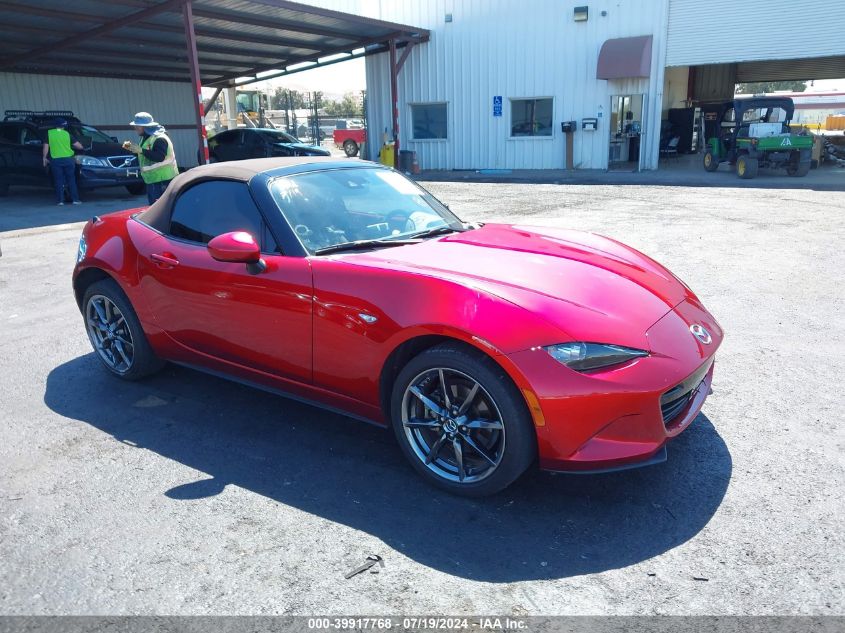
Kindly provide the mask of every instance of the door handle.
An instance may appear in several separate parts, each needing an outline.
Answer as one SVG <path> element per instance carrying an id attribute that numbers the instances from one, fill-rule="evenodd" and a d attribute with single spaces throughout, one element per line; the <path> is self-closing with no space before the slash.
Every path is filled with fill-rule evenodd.
<path id="1" fill-rule="evenodd" d="M 171 268 L 179 265 L 179 261 L 173 254 L 169 253 L 162 254 L 151 254 L 150 259 L 154 262 L 161 268 Z"/>

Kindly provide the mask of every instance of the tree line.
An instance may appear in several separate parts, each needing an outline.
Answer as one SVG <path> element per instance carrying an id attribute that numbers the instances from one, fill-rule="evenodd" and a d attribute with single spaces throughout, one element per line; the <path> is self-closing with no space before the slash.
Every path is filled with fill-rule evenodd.
<path id="1" fill-rule="evenodd" d="M 326 100 L 322 97 L 322 93 L 316 93 L 320 102 L 319 106 L 326 116 L 336 117 L 345 116 L 363 116 L 363 108 L 360 100 L 356 98 L 355 93 L 350 92 L 343 95 L 340 100 Z M 311 94 L 285 88 L 277 87 L 269 96 L 270 109 L 276 110 L 295 109 L 305 109 L 310 107 Z"/>

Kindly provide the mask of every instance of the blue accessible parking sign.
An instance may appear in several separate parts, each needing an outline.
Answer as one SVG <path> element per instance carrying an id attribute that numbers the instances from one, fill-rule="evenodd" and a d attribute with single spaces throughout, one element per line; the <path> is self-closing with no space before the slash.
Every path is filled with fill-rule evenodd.
<path id="1" fill-rule="evenodd" d="M 501 117 L 502 115 L 503 100 L 502 96 L 493 96 L 493 117 Z"/>

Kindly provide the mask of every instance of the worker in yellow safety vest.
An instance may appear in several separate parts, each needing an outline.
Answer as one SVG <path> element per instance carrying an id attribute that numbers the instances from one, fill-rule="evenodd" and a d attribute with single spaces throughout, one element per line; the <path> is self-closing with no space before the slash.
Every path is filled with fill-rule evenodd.
<path id="1" fill-rule="evenodd" d="M 167 135 L 164 127 L 155 121 L 152 115 L 146 112 L 137 112 L 131 124 L 140 138 L 140 143 L 134 143 L 127 141 L 123 144 L 123 148 L 138 155 L 141 176 L 146 186 L 148 200 L 151 205 L 163 194 L 171 180 L 179 173 L 172 141 Z"/>
<path id="2" fill-rule="evenodd" d="M 67 130 L 68 121 L 62 118 L 57 118 L 47 133 L 47 140 L 43 145 L 42 157 L 44 167 L 49 166 L 53 180 L 58 206 L 64 205 L 64 192 L 67 187 L 74 205 L 81 204 L 76 181 L 76 163 L 74 149 L 80 150 L 84 149 L 81 143 L 73 140 Z"/>

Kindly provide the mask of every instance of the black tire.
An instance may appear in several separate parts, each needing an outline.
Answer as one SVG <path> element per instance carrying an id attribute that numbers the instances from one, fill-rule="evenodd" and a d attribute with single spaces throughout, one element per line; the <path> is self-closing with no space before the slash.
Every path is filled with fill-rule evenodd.
<path id="1" fill-rule="evenodd" d="M 736 165 L 737 173 L 738 176 L 743 179 L 752 179 L 757 176 L 759 164 L 757 158 L 752 158 L 744 154 L 738 157 Z"/>
<path id="2" fill-rule="evenodd" d="M 710 172 L 714 172 L 718 169 L 719 163 L 718 159 L 714 156 L 712 152 L 708 150 L 705 153 L 703 159 L 703 165 L 706 171 Z"/>
<path id="3" fill-rule="evenodd" d="M 343 143 L 343 148 L 346 156 L 351 158 L 357 156 L 359 152 L 359 146 L 354 140 L 348 139 Z"/>
<path id="4" fill-rule="evenodd" d="M 791 166 L 787 167 L 787 174 L 792 177 L 802 177 L 806 176 L 809 172 L 812 164 L 808 161 L 804 161 L 806 162 L 800 163 L 796 166 Z"/>
<path id="5" fill-rule="evenodd" d="M 156 356 L 149 344 L 134 310 L 129 300 L 114 280 L 106 279 L 91 284 L 86 290 L 83 296 L 83 322 L 93 348 L 104 367 L 114 375 L 126 380 L 138 380 L 153 374 L 160 370 L 166 363 Z M 112 365 L 107 359 L 109 353 L 101 351 L 95 340 L 95 327 L 90 327 L 88 317 L 89 309 L 96 313 L 96 309 L 91 305 L 92 301 L 99 301 L 99 298 L 106 298 L 118 309 L 125 325 L 114 328 L 114 333 L 124 338 L 128 332 L 132 348 L 131 363 L 125 363 L 126 367 Z M 111 354 L 115 356 L 114 347 Z"/>
<path id="6" fill-rule="evenodd" d="M 125 186 L 126 190 L 132 195 L 143 195 L 146 191 L 146 186 L 143 182 L 139 183 L 130 184 Z"/>
<path id="7" fill-rule="evenodd" d="M 536 435 L 530 415 L 519 391 L 502 368 L 484 354 L 459 345 L 446 343 L 427 350 L 412 359 L 400 372 L 393 387 L 390 415 L 393 429 L 402 450 L 414 469 L 428 482 L 452 493 L 469 497 L 487 496 L 506 488 L 523 474 L 536 458 Z M 442 390 L 436 391 L 440 382 L 435 377 L 441 368 L 448 377 L 446 392 L 452 394 L 451 435 L 447 430 L 446 418 L 439 418 L 410 392 L 411 387 L 418 387 L 427 397 L 442 398 Z M 465 415 L 458 415 L 458 401 L 464 402 L 476 382 L 479 386 Z M 436 446 L 443 447 L 429 465 L 424 458 Z M 407 416 L 410 408 L 422 413 L 425 418 Z M 427 380 L 434 390 L 426 393 L 424 388 Z M 476 448 L 483 448 L 488 454 L 485 460 Z M 463 427 L 461 420 L 469 426 L 481 423 L 489 426 Z M 411 428 L 421 422 L 425 424 L 425 428 Z M 406 418 L 412 425 L 407 427 L 404 422 Z"/>

